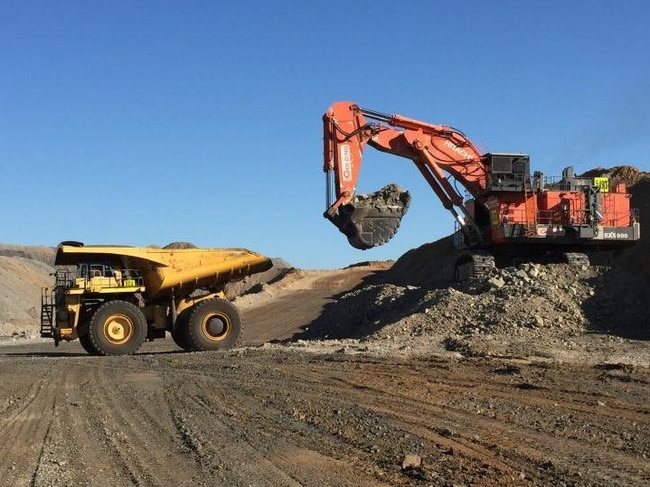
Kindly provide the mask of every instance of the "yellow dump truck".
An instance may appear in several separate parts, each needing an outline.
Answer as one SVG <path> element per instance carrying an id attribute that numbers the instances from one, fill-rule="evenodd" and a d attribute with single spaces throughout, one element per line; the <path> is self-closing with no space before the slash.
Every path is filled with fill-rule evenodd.
<path id="1" fill-rule="evenodd" d="M 272 263 L 269 258 L 246 249 L 236 248 L 214 249 L 190 248 L 167 248 L 85 245 L 79 242 L 62 242 L 57 249 L 55 260 L 56 269 L 54 287 L 43 289 L 41 311 L 41 336 L 54 339 L 56 346 L 61 341 L 79 340 L 84 349 L 92 355 L 121 355 L 135 353 L 145 340 L 163 339 L 168 331 L 179 346 L 188 351 L 227 350 L 237 346 L 240 340 L 242 324 L 238 309 L 225 298 L 223 291 L 225 284 L 271 268 Z"/>

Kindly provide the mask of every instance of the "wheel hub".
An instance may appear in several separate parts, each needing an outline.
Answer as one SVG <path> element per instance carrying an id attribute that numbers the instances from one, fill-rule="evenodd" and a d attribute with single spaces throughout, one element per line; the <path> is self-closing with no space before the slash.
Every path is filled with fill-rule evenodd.
<path id="1" fill-rule="evenodd" d="M 130 320 L 125 315 L 114 315 L 107 319 L 104 328 L 104 334 L 107 340 L 115 344 L 121 344 L 127 342 L 133 334 L 133 326 Z"/>
<path id="2" fill-rule="evenodd" d="M 226 318 L 222 316 L 210 316 L 205 320 L 203 328 L 204 328 L 204 332 L 209 339 L 214 340 L 219 340 L 225 337 L 228 333 L 229 329 L 228 322 Z"/>

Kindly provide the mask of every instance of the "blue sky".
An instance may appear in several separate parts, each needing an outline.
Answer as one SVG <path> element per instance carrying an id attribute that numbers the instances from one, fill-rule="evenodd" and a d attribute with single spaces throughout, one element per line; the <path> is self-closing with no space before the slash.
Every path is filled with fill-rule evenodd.
<path id="1" fill-rule="evenodd" d="M 53 246 L 63 240 L 132 245 L 161 245 L 180 240 L 207 247 L 246 247 L 306 269 L 335 268 L 366 260 L 396 259 L 410 249 L 445 236 L 453 230 L 453 222 L 410 161 L 366 150 L 358 191 L 368 193 L 394 181 L 412 192 L 411 206 L 396 237 L 384 246 L 363 252 L 349 247 L 344 236 L 321 216 L 325 206 L 325 177 L 322 171 L 322 114 L 333 101 L 350 100 L 368 108 L 459 128 L 484 151 L 530 153 L 532 169 L 559 176 L 564 166 L 573 165 L 577 172 L 626 163 L 650 171 L 650 39 L 650 4 L 636 0 L 530 1 L 306 1 L 24 0 L 0 1 L 0 243 Z"/>

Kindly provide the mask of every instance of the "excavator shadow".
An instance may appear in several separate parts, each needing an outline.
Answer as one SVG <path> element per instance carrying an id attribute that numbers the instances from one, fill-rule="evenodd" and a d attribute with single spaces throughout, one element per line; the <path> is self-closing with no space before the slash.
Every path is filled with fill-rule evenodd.
<path id="1" fill-rule="evenodd" d="M 590 324 L 588 328 L 588 332 L 613 336 L 626 339 L 646 341 L 650 340 L 650 309 L 647 305 L 650 300 L 650 287 L 646 281 L 639 276 L 636 283 L 634 276 L 618 267 L 613 267 L 608 270 L 593 284 L 594 294 L 583 302 L 582 309 Z"/>
<path id="2" fill-rule="evenodd" d="M 392 284 L 387 284 L 387 276 L 390 271 L 382 271 L 367 276 L 356 286 L 351 290 L 342 292 L 332 296 L 332 301 L 324 306 L 320 315 L 303 327 L 302 331 L 283 342 L 289 342 L 301 340 L 348 339 L 362 339 L 371 335 L 386 326 L 397 321 L 404 316 L 408 309 L 414 312 L 423 311 L 418 305 L 426 293 L 432 289 L 431 287 L 399 286 Z"/>

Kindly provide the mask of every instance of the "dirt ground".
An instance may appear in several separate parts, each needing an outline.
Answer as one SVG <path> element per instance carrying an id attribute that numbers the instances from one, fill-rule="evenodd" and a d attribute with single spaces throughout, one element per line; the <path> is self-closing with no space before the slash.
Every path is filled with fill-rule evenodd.
<path id="1" fill-rule="evenodd" d="M 596 334 L 573 335 L 575 355 L 565 346 L 560 355 L 468 354 L 446 348 L 441 336 L 429 339 L 430 350 L 412 349 L 408 333 L 387 338 L 309 338 L 309 330 L 358 283 L 357 292 L 385 273 L 379 264 L 334 271 L 289 273 L 281 282 L 236 300 L 246 324 L 244 348 L 229 352 L 182 353 L 170 340 L 148 343 L 134 357 L 88 357 L 77 343 L 54 344 L 37 340 L 7 340 L 0 347 L 0 484 L 10 486 L 323 486 L 429 485 L 434 486 L 511 486 L 556 485 L 578 486 L 645 485 L 650 481 L 650 377 L 647 342 Z M 587 361 L 582 352 L 591 346 L 597 353 Z"/>
<path id="2" fill-rule="evenodd" d="M 642 232 L 642 240 L 629 250 L 586 266 L 528 264 L 496 270 L 482 284 L 450 285 L 447 281 L 452 250 L 449 237 L 411 250 L 395 262 L 369 262 L 343 269 L 323 271 L 294 269 L 279 258 L 273 273 L 233 285 L 229 291 L 244 320 L 243 347 L 229 352 L 184 353 L 169 339 L 145 344 L 135 356 L 91 358 L 76 342 L 55 345 L 37 338 L 40 286 L 49 284 L 53 249 L 0 246 L 0 486 L 374 486 L 650 486 L 650 232 Z M 617 169 L 634 188 L 631 205 L 650 215 L 650 174 Z"/>

